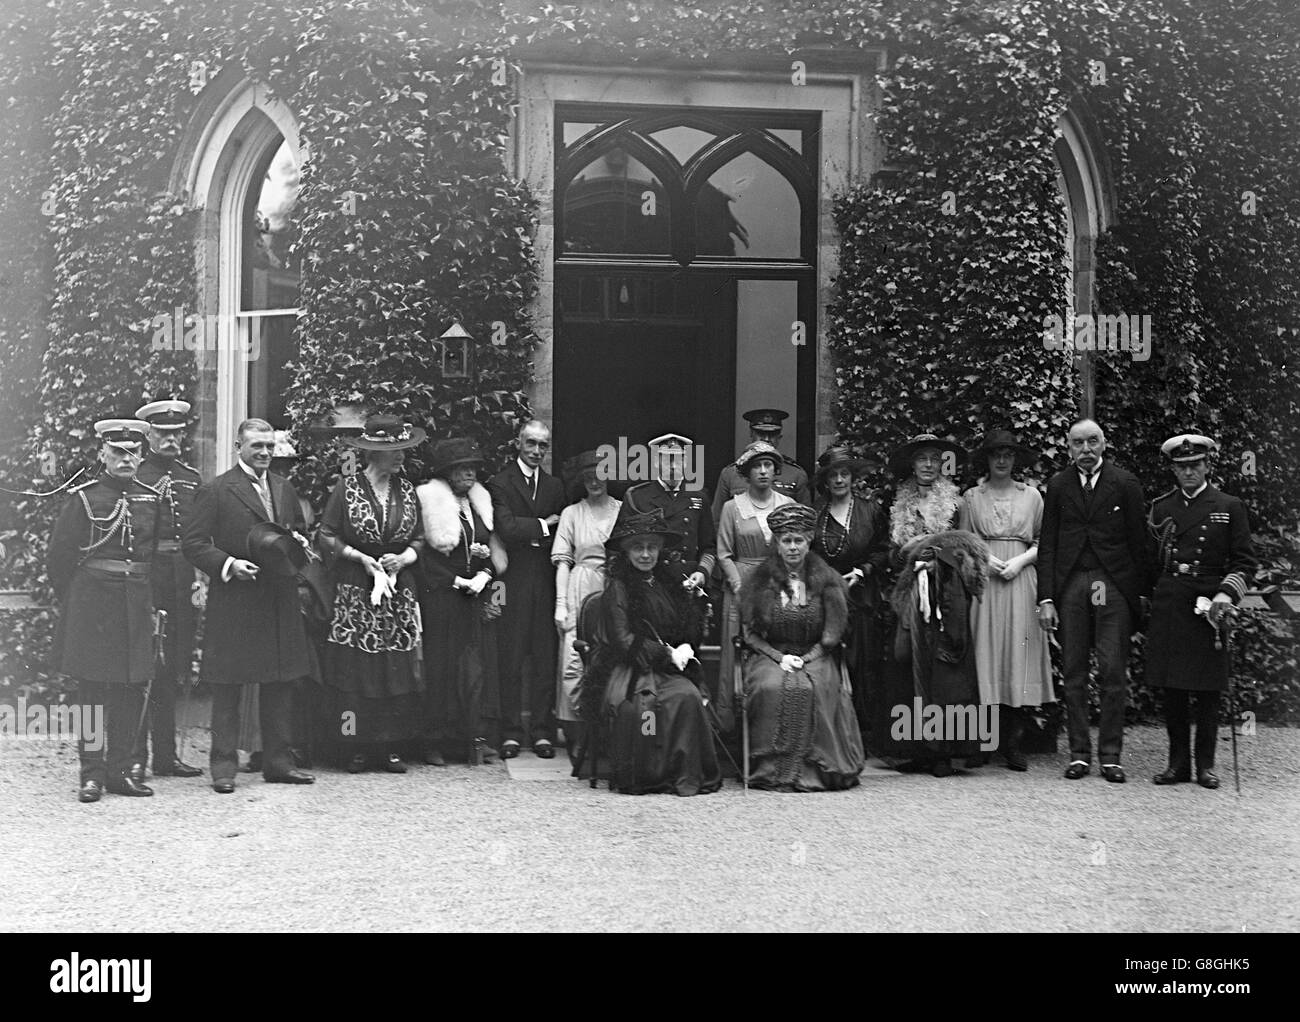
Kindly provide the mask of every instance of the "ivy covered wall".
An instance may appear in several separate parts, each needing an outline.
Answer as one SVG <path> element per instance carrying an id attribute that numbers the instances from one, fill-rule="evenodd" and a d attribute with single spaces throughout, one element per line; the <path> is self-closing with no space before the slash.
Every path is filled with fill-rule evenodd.
<path id="1" fill-rule="evenodd" d="M 1235 14 L 1222 0 L 1025 0 L 1015 3 L 907 0 L 892 3 L 737 0 L 697 6 L 629 0 L 590 5 L 378 0 L 111 0 L 18 0 L 0 25 L 0 209 L 4 225 L 0 281 L 0 488 L 43 492 L 92 459 L 91 423 L 162 390 L 193 398 L 197 381 L 192 352 L 152 352 L 146 322 L 161 309 L 195 305 L 195 210 L 166 189 L 180 136 L 204 93 L 193 81 L 194 62 L 262 82 L 292 109 L 309 149 L 296 216 L 303 271 L 291 411 L 306 453 L 298 482 L 318 498 L 334 457 L 300 430 L 342 401 L 396 411 L 425 423 L 436 436 L 463 431 L 498 449 L 526 409 L 534 336 L 527 312 L 538 271 L 532 246 L 538 211 L 506 161 L 515 69 L 535 58 L 691 70 L 800 59 L 812 73 L 824 57 L 882 45 L 890 55 L 875 125 L 890 150 L 891 172 L 835 198 L 842 263 L 825 339 L 837 360 L 839 424 L 883 447 L 927 427 L 969 442 L 991 425 L 1010 425 L 1057 459 L 1078 391 L 1073 358 L 1043 346 L 1043 317 L 1064 307 L 1064 216 L 1052 153 L 1058 116 L 1071 105 L 1096 125 L 1117 201 L 1113 229 L 1096 246 L 1099 311 L 1152 316 L 1153 349 L 1147 362 L 1120 351 L 1097 356 L 1097 411 L 1119 456 L 1154 494 L 1169 487 L 1157 443 L 1175 430 L 1201 429 L 1223 440 L 1222 485 L 1247 498 L 1279 575 L 1290 574 L 1299 514 L 1295 345 L 1300 327 L 1300 141 L 1295 130 L 1297 19 L 1287 0 L 1262 0 Z M 6 494 L 0 506 L 0 586 L 40 586 L 42 545 L 58 500 Z M 37 611 L 0 648 L 0 676 L 42 678 L 48 617 Z M 475 337 L 476 380 L 443 379 L 433 338 L 456 319 Z M 1295 677 L 1294 647 L 1260 623 L 1261 685 Z"/>

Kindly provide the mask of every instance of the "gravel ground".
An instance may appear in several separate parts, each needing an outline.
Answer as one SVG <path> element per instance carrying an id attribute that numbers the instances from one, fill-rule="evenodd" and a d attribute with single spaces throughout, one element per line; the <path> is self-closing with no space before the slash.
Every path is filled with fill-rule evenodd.
<path id="1" fill-rule="evenodd" d="M 1131 727 L 1126 750 L 1129 784 L 1109 785 L 1095 774 L 1076 783 L 1060 778 L 1065 756 L 1034 756 L 1029 774 L 1014 774 L 996 764 L 945 780 L 870 769 L 861 787 L 849 792 L 803 796 L 741 791 L 732 781 L 717 794 L 692 798 L 618 795 L 571 780 L 545 780 L 548 764 L 517 761 L 516 780 L 505 767 L 413 767 L 406 776 L 319 771 L 314 787 L 270 785 L 243 773 L 235 796 L 217 796 L 204 779 L 156 779 L 153 800 L 107 796 L 96 806 L 77 804 L 75 749 L 55 742 L 0 739 L 0 863 L 0 931 L 145 931 L 704 930 L 1029 931 L 1294 931 L 1300 928 L 1300 840 L 1298 833 L 1300 731 L 1265 729 L 1241 742 L 1244 795 L 1234 797 L 1228 743 L 1221 742 L 1219 792 L 1184 786 L 1157 789 L 1148 778 L 1165 763 L 1163 730 Z M 192 743 L 187 759 L 206 762 Z"/>

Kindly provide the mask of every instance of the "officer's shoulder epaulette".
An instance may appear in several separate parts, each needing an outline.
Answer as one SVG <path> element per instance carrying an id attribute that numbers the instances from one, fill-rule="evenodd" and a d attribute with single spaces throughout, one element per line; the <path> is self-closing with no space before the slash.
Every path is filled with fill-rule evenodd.
<path id="1" fill-rule="evenodd" d="M 790 458 L 783 456 L 784 462 L 784 466 L 796 469 L 806 472 L 806 470 L 796 461 Z"/>
<path id="2" fill-rule="evenodd" d="M 136 485 L 146 490 L 150 494 L 154 496 L 160 496 L 160 491 L 151 485 L 144 482 L 137 477 L 133 480 Z"/>
<path id="3" fill-rule="evenodd" d="M 1159 495 L 1153 499 L 1153 505 L 1165 500 L 1175 495 L 1179 488 L 1176 486 Z"/>
<path id="4" fill-rule="evenodd" d="M 196 476 L 200 476 L 198 470 L 189 464 L 177 460 L 174 464 L 178 467 L 192 473 Z"/>
<path id="5" fill-rule="evenodd" d="M 101 480 L 96 477 L 76 486 L 69 488 L 67 492 L 70 494 L 75 493 L 93 486 Z"/>

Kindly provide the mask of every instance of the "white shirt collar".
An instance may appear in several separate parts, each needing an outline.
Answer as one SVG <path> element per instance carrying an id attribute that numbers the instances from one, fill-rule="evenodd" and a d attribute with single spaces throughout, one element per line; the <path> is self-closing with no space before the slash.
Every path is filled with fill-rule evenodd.
<path id="1" fill-rule="evenodd" d="M 1204 481 L 1193 493 L 1189 495 L 1179 487 L 1181 495 L 1185 501 L 1189 502 L 1199 495 L 1202 491 L 1206 489 L 1208 485 L 1208 481 Z"/>
<path id="2" fill-rule="evenodd" d="M 266 479 L 266 474 L 259 477 L 256 472 L 244 463 L 241 459 L 237 459 L 236 463 L 244 472 L 247 476 L 255 482 L 260 482 Z"/>
<path id="3" fill-rule="evenodd" d="M 1096 480 L 1104 463 L 1104 459 L 1099 459 L 1096 467 L 1090 476 L 1079 469 L 1075 469 L 1078 473 L 1080 480 L 1082 486 L 1086 486 L 1089 478 Z"/>
<path id="4" fill-rule="evenodd" d="M 526 464 L 521 458 L 517 458 L 517 463 L 526 480 L 531 480 L 535 470 Z"/>

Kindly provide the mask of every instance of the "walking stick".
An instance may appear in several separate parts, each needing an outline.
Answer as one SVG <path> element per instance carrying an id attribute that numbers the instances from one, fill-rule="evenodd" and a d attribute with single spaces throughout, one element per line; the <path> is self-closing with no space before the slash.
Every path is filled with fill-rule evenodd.
<path id="1" fill-rule="evenodd" d="M 733 636 L 734 659 L 733 676 L 733 690 L 735 702 L 741 716 L 742 732 L 742 753 L 743 769 L 741 773 L 743 788 L 747 794 L 748 788 L 748 777 L 750 766 L 750 735 L 748 714 L 744 699 L 741 656 L 745 645 L 743 638 L 739 633 Z"/>
<path id="2" fill-rule="evenodd" d="M 133 754 L 140 749 L 138 745 L 149 711 L 149 702 L 155 677 L 165 666 L 164 642 L 166 631 L 167 611 L 159 609 L 155 613 L 153 670 L 149 672 L 145 685 L 140 714 L 130 747 Z M 143 766 L 140 772 L 141 776 L 137 780 L 143 782 Z"/>
<path id="3" fill-rule="evenodd" d="M 1241 794 L 1236 726 L 1237 720 L 1237 710 L 1232 676 L 1234 664 L 1233 633 L 1233 618 L 1236 610 L 1235 606 L 1225 613 L 1220 628 L 1227 653 L 1228 693 L 1230 716 L 1230 728 L 1235 790 L 1237 795 Z M 1219 632 L 1216 630 L 1216 647 L 1218 644 Z"/>

